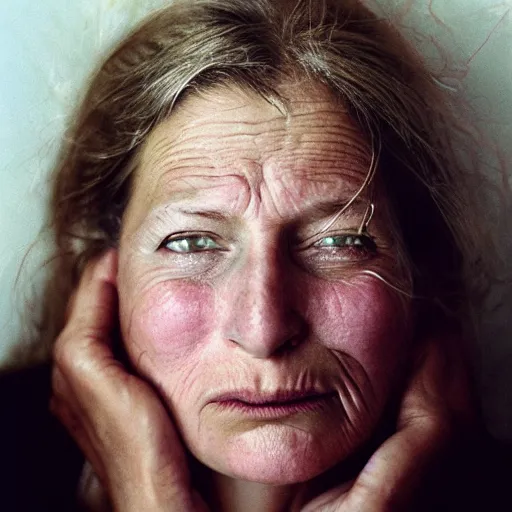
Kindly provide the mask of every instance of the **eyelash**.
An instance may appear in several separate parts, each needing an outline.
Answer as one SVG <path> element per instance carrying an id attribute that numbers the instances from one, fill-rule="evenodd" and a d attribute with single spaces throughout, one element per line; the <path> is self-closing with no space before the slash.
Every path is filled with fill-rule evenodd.
<path id="1" fill-rule="evenodd" d="M 176 254 L 183 254 L 200 253 L 221 250 L 226 250 L 218 242 L 216 236 L 211 233 L 182 233 L 170 236 L 163 240 L 158 249 L 165 249 Z M 201 240 L 210 240 L 215 245 L 210 247 L 206 246 L 201 247 L 191 250 L 175 250 L 168 247 L 169 244 L 174 243 L 186 242 L 191 240 L 197 242 Z"/>
<path id="2" fill-rule="evenodd" d="M 366 251 L 371 253 L 375 253 L 377 249 L 376 245 L 372 237 L 366 234 L 354 234 L 349 233 L 345 234 L 334 234 L 323 237 L 312 245 L 319 248 L 332 249 L 353 248 L 359 251 Z M 340 243 L 343 245 L 338 245 Z"/>
<path id="3" fill-rule="evenodd" d="M 357 234 L 345 233 L 343 234 L 330 234 L 318 240 L 304 249 L 314 249 L 335 257 L 342 252 L 346 255 L 347 250 L 352 253 L 347 260 L 352 256 L 365 259 L 374 256 L 377 252 L 377 247 L 373 238 L 366 234 Z M 167 237 L 160 245 L 158 249 L 164 249 L 177 255 L 187 255 L 201 253 L 208 253 L 214 251 L 223 251 L 228 250 L 219 243 L 217 237 L 211 233 L 181 233 Z M 171 243 L 182 243 L 184 250 L 180 250 L 172 249 L 168 247 Z M 196 243 L 201 242 L 195 248 L 190 246 L 190 241 Z"/>

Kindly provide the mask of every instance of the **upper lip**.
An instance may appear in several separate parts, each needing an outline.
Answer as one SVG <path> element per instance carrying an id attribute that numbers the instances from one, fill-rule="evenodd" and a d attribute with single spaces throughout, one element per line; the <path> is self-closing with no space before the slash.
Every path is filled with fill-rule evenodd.
<path id="1" fill-rule="evenodd" d="M 273 403 L 279 404 L 313 397 L 319 397 L 328 393 L 324 391 L 312 390 L 278 390 L 271 392 L 258 392 L 251 390 L 238 390 L 236 391 L 222 393 L 215 397 L 211 402 L 219 402 L 238 401 L 254 405 L 259 405 Z"/>

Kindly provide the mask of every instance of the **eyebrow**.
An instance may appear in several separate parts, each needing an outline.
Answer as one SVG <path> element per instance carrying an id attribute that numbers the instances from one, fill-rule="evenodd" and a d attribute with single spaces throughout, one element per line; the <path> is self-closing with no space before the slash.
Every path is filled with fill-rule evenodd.
<path id="1" fill-rule="evenodd" d="M 346 207 L 350 199 L 345 201 L 321 201 L 313 204 L 304 211 L 298 214 L 296 218 L 306 218 L 312 221 L 320 220 L 324 218 L 329 217 L 336 214 Z M 213 209 L 208 209 L 180 207 L 178 203 L 176 209 L 179 213 L 192 216 L 197 216 L 211 220 L 221 222 L 230 220 L 233 216 L 221 211 Z M 347 215 L 352 214 L 359 214 L 363 215 L 367 210 L 369 199 L 357 198 L 345 212 Z M 166 209 L 173 206 L 171 202 L 162 208 Z M 156 210 L 161 211 L 162 207 Z"/>
<path id="2" fill-rule="evenodd" d="M 319 216 L 326 217 L 336 214 L 341 210 L 347 207 L 352 198 L 345 201 L 325 201 L 313 204 L 311 208 L 314 212 L 318 212 Z M 355 199 L 347 210 L 347 212 L 354 213 L 364 213 L 368 205 L 369 199 L 359 197 Z"/>
<path id="3" fill-rule="evenodd" d="M 217 221 L 225 221 L 231 217 L 217 210 L 199 210 L 193 209 L 179 208 L 179 212 L 188 215 L 198 216 Z"/>

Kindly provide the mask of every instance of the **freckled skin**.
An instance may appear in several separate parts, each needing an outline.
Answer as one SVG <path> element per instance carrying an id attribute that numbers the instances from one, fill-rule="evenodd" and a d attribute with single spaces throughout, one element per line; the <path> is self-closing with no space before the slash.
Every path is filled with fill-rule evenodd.
<path id="1" fill-rule="evenodd" d="M 216 89 L 200 96 L 189 96 L 174 114 L 150 135 L 142 153 L 133 193 L 123 222 L 118 279 L 121 329 L 128 354 L 141 372 L 159 388 L 189 449 L 200 462 L 222 474 L 242 479 L 277 484 L 302 482 L 319 475 L 352 453 L 374 430 L 408 352 L 408 304 L 381 281 L 362 272 L 365 268 L 392 278 L 396 283 L 402 279 L 396 260 L 397 241 L 393 238 L 386 199 L 376 186 L 371 197 L 377 209 L 369 229 L 378 246 L 375 254 L 320 250 L 300 241 L 323 237 L 321 230 L 333 216 L 314 208 L 318 201 L 343 202 L 351 198 L 364 180 L 371 158 L 368 145 L 346 113 L 321 89 L 312 90 L 303 86 L 287 88 L 290 108 L 285 115 L 257 96 L 234 89 Z M 218 394 L 240 390 L 268 392 L 311 389 L 336 393 L 339 398 L 320 411 L 302 413 L 275 420 L 248 419 L 236 412 L 226 412 L 210 401 Z M 199 233 L 214 237 L 221 249 L 187 254 L 179 254 L 160 245 L 167 236 L 177 234 Z M 353 232 L 359 226 L 371 192 L 364 190 L 360 204 L 341 216 L 328 231 Z"/>

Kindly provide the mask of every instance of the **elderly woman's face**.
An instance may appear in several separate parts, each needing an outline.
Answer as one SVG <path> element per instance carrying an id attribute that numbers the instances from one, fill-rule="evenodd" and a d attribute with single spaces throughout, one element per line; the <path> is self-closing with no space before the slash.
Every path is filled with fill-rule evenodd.
<path id="1" fill-rule="evenodd" d="M 397 260 L 398 244 L 393 235 L 386 197 L 378 187 L 364 190 L 350 208 L 338 214 L 361 186 L 372 162 L 368 144 L 346 114 L 322 89 L 288 88 L 290 104 L 286 114 L 255 95 L 221 88 L 187 98 L 176 112 L 150 135 L 143 151 L 121 237 L 118 282 L 122 334 L 129 356 L 139 371 L 158 387 L 190 451 L 205 465 L 227 475 L 260 482 L 287 483 L 303 481 L 321 473 L 354 451 L 374 430 L 407 350 L 407 303 L 375 274 L 400 283 Z M 376 210 L 366 229 L 361 230 L 371 201 Z"/>

